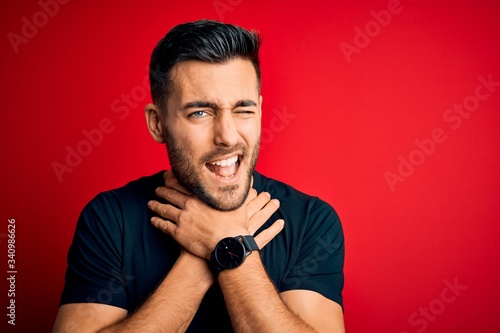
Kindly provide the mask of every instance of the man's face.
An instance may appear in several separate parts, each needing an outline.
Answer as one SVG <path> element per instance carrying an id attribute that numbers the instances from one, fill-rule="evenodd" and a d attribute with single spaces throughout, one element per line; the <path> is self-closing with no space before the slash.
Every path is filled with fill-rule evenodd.
<path id="1" fill-rule="evenodd" d="M 171 77 L 173 84 L 172 92 L 166 104 L 167 108 L 165 118 L 165 137 L 172 170 L 180 183 L 211 207 L 221 210 L 234 210 L 241 206 L 247 197 L 259 149 L 261 126 L 261 97 L 259 93 L 256 72 L 251 62 L 247 60 L 234 59 L 224 64 L 210 64 L 197 61 L 188 61 L 177 64 L 172 70 Z"/>

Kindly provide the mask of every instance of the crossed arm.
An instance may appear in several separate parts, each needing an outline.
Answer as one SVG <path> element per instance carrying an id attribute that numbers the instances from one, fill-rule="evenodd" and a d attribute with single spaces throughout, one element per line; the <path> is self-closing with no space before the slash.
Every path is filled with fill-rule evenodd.
<path id="1" fill-rule="evenodd" d="M 279 202 L 270 199 L 269 194 L 252 191 L 243 207 L 233 212 L 221 212 L 208 207 L 180 186 L 170 173 L 166 173 L 166 187 L 159 188 L 156 194 L 174 205 L 165 205 L 155 201 L 150 202 L 149 207 L 161 217 L 152 218 L 153 225 L 173 237 L 183 248 L 180 256 L 170 272 L 144 304 L 134 313 L 128 316 L 126 310 L 108 305 L 80 303 L 61 305 L 53 332 L 118 332 L 139 330 L 143 332 L 184 332 L 188 327 L 209 287 L 216 281 L 206 262 L 219 239 L 230 236 L 254 234 L 278 208 Z M 338 304 L 313 291 L 301 290 L 291 290 L 279 294 L 270 280 L 258 255 L 250 255 L 240 267 L 222 272 L 217 276 L 230 315 L 233 327 L 236 332 L 344 332 L 342 310 Z M 283 221 L 278 220 L 254 238 L 261 249 L 283 229 Z"/>

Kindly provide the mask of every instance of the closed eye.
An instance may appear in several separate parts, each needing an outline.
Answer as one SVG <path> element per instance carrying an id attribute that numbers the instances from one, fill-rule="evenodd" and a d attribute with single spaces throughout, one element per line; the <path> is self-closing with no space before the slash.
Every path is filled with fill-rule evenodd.
<path id="1" fill-rule="evenodd" d="M 251 110 L 237 110 L 235 111 L 234 112 L 234 113 L 245 114 L 255 114 L 255 111 Z"/>

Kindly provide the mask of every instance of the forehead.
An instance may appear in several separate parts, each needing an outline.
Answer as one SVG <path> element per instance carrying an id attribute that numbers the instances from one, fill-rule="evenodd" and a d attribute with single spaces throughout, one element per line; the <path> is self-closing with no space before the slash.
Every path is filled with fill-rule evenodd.
<path id="1" fill-rule="evenodd" d="M 216 64 L 192 60 L 182 62 L 175 65 L 172 70 L 172 93 L 171 98 L 180 102 L 185 102 L 194 99 L 211 100 L 215 102 L 225 103 L 237 99 L 244 99 L 257 98 L 259 93 L 258 89 L 257 76 L 253 64 L 248 60 L 237 58 L 224 63 Z"/>

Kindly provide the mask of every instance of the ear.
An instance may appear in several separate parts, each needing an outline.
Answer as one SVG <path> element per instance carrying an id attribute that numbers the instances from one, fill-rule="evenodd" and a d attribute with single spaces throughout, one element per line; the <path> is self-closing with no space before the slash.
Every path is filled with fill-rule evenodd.
<path id="1" fill-rule="evenodd" d="M 162 116 L 160 111 L 154 104 L 148 103 L 145 108 L 145 115 L 148 128 L 151 135 L 154 140 L 160 143 L 165 143 L 165 138 L 164 134 L 165 129 L 164 125 L 162 121 Z"/>
<path id="2" fill-rule="evenodd" d="M 262 118 L 262 105 L 263 99 L 262 95 L 259 95 L 258 105 L 258 109 L 260 118 Z"/>

